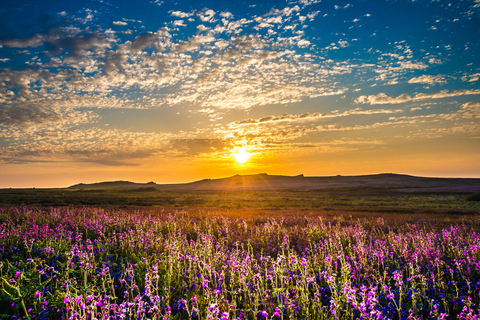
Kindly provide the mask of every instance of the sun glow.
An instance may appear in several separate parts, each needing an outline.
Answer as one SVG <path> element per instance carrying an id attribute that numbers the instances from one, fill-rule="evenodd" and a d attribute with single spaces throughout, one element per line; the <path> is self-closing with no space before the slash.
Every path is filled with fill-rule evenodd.
<path id="1" fill-rule="evenodd" d="M 242 164 L 248 161 L 250 157 L 250 154 L 243 148 L 239 148 L 234 155 L 235 159 L 238 163 Z"/>

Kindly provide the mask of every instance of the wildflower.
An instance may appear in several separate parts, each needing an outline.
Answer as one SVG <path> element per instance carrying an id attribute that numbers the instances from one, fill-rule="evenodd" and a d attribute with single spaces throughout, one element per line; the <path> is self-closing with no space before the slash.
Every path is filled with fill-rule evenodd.
<path id="1" fill-rule="evenodd" d="M 261 311 L 256 315 L 259 316 L 266 318 L 268 317 L 268 313 L 265 311 L 263 310 Z"/>
<path id="2" fill-rule="evenodd" d="M 275 311 L 273 315 L 274 315 L 274 317 L 280 318 L 281 317 L 280 312 L 281 311 L 277 308 L 275 308 Z"/>

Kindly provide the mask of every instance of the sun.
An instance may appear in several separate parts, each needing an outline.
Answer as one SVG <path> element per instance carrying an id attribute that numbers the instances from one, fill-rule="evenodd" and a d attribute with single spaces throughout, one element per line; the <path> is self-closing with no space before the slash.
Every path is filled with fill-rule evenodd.
<path id="1" fill-rule="evenodd" d="M 248 161 L 250 157 L 250 154 L 243 148 L 241 148 L 237 150 L 237 151 L 234 155 L 235 159 L 238 163 L 242 164 Z"/>

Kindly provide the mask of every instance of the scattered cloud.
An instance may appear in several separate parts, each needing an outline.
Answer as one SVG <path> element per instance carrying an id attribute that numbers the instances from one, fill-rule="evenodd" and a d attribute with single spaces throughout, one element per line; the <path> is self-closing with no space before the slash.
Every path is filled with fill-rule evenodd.
<path id="1" fill-rule="evenodd" d="M 476 118 L 480 118 L 480 103 L 478 102 L 470 102 L 463 104 L 460 109 L 459 112 L 463 118 L 471 119 Z"/>
<path id="2" fill-rule="evenodd" d="M 204 22 L 208 22 L 212 23 L 216 21 L 215 20 L 214 17 L 216 13 L 214 10 L 208 9 L 201 10 L 203 11 L 197 13 L 197 15 L 203 23 Z"/>
<path id="3" fill-rule="evenodd" d="M 45 41 L 46 37 L 38 34 L 30 38 L 22 39 L 13 39 L 2 41 L 0 44 L 3 46 L 15 48 L 19 48 L 36 47 L 43 45 Z"/>
<path id="4" fill-rule="evenodd" d="M 434 76 L 430 75 L 421 75 L 423 76 L 415 77 L 413 78 L 408 81 L 408 83 L 412 83 L 431 84 L 429 85 L 437 84 L 441 84 L 446 83 L 445 77 L 441 75 Z"/>
<path id="5" fill-rule="evenodd" d="M 196 156 L 196 155 L 220 152 L 231 149 L 233 147 L 232 142 L 224 139 L 175 139 L 170 141 L 171 152 L 172 152 L 177 156 Z"/>
<path id="6" fill-rule="evenodd" d="M 480 73 L 473 73 L 475 74 L 471 74 L 463 76 L 462 79 L 464 81 L 471 82 L 475 82 L 479 80 L 480 78 Z"/>
<path id="7" fill-rule="evenodd" d="M 142 50 L 149 47 L 153 45 L 158 38 L 159 37 L 155 34 L 151 33 L 146 33 L 135 37 L 135 38 L 133 42 L 130 46 L 130 50 Z"/>
<path id="8" fill-rule="evenodd" d="M 475 89 L 469 90 L 462 89 L 449 92 L 449 90 L 443 90 L 438 92 L 430 93 L 421 93 L 411 96 L 405 93 L 397 97 L 390 97 L 383 93 L 379 93 L 376 95 L 368 95 L 370 96 L 363 95 L 357 98 L 355 101 L 356 104 L 369 104 L 373 105 L 378 104 L 399 104 L 408 102 L 415 101 L 430 99 L 436 99 L 453 97 L 465 95 L 476 95 L 480 94 L 480 90 Z"/>
<path id="9" fill-rule="evenodd" d="M 128 25 L 128 23 L 123 21 L 115 21 L 114 20 L 113 25 L 118 26 L 124 26 Z"/>
<path id="10" fill-rule="evenodd" d="M 43 124 L 65 123 L 67 122 L 73 124 L 86 123 L 92 121 L 94 118 L 91 113 L 84 113 L 72 110 L 67 112 L 64 110 L 56 110 L 50 107 L 30 106 L 17 105 L 5 106 L 0 106 L 0 126 L 9 126 L 16 127 L 23 126 L 23 127 L 30 126 L 39 126 Z"/>
<path id="11" fill-rule="evenodd" d="M 310 114 L 308 113 L 297 115 L 286 114 L 279 116 L 268 116 L 258 119 L 248 119 L 234 122 L 229 125 L 232 127 L 248 124 L 248 125 L 253 124 L 267 123 L 282 122 L 286 121 L 290 122 L 307 121 L 319 119 L 324 118 L 332 118 L 348 116 L 353 115 L 360 115 L 383 114 L 400 113 L 404 111 L 400 109 L 383 109 L 363 110 L 357 107 L 356 109 L 340 112 L 337 110 L 329 112 L 319 113 L 319 112 Z"/>
<path id="12" fill-rule="evenodd" d="M 171 16 L 183 18 L 187 18 L 192 16 L 194 14 L 193 12 L 187 13 L 180 11 L 172 11 L 171 14 Z"/>

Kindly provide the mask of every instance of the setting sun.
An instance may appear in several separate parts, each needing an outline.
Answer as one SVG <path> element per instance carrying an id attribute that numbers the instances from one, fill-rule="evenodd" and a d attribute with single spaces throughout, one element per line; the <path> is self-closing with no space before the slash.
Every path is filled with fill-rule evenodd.
<path id="1" fill-rule="evenodd" d="M 244 148 L 240 148 L 234 155 L 235 159 L 237 162 L 242 164 L 248 161 L 250 157 L 250 155 Z"/>

